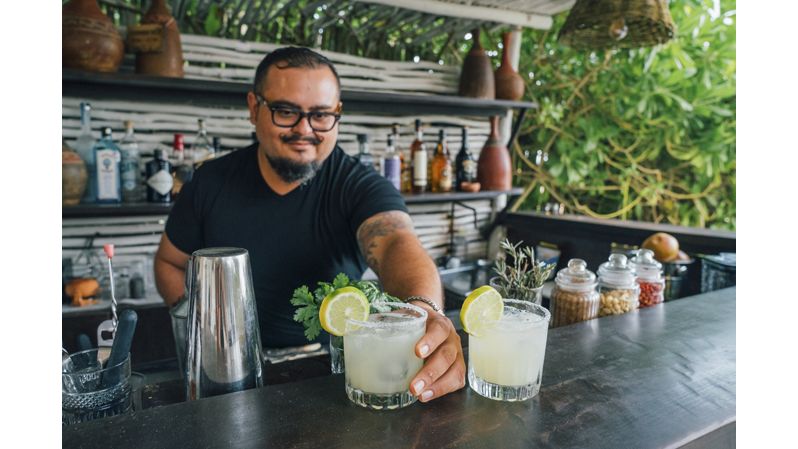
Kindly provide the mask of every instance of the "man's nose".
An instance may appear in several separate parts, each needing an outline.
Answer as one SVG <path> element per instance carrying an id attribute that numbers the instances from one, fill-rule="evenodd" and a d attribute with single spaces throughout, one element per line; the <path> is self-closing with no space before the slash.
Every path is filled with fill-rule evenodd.
<path id="1" fill-rule="evenodd" d="M 295 133 L 304 136 L 309 135 L 313 135 L 314 131 L 310 126 L 309 117 L 303 116 L 295 126 L 291 130 Z"/>

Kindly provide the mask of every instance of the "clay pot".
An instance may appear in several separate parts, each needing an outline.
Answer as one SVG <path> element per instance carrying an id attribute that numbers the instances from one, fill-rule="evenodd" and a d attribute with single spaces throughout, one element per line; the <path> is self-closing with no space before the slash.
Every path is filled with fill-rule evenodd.
<path id="1" fill-rule="evenodd" d="M 62 143 L 62 205 L 72 206 L 79 203 L 87 186 L 88 175 L 85 163 L 80 156 L 65 143 Z"/>
<path id="2" fill-rule="evenodd" d="M 464 61 L 459 83 L 459 96 L 487 99 L 495 99 L 495 88 L 494 75 L 490 60 L 480 43 L 480 32 L 478 28 L 472 31 L 474 44 Z"/>
<path id="3" fill-rule="evenodd" d="M 508 148 L 502 144 L 498 134 L 499 117 L 495 116 L 491 118 L 491 132 L 489 137 L 482 149 L 479 158 L 477 168 L 477 178 L 483 191 L 492 190 L 496 190 L 505 191 L 511 189 L 511 162 Z"/>
<path id="4" fill-rule="evenodd" d="M 151 7 L 144 15 L 141 20 L 141 24 L 159 24 L 164 27 L 163 44 L 160 51 L 150 52 L 141 52 L 136 55 L 136 72 L 142 74 L 169 77 L 183 77 L 183 59 L 180 35 L 177 23 L 166 5 L 165 0 L 153 0 Z"/>
<path id="5" fill-rule="evenodd" d="M 100 10 L 96 0 L 73 0 L 62 7 L 62 67 L 67 68 L 103 72 L 116 72 L 121 64 L 124 54 L 124 44 L 121 36 L 111 20 Z"/>
<path id="6" fill-rule="evenodd" d="M 520 100 L 523 96 L 525 88 L 524 80 L 512 66 L 509 57 L 509 49 L 511 32 L 503 33 L 503 54 L 501 66 L 494 72 L 496 98 L 515 101 Z"/>

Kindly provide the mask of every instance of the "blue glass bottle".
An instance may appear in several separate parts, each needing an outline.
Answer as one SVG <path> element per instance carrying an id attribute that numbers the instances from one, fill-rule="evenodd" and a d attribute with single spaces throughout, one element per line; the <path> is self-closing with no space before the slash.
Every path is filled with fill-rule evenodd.
<path id="1" fill-rule="evenodd" d="M 96 166 L 97 185 L 96 196 L 96 203 L 120 203 L 122 199 L 121 190 L 121 176 L 120 172 L 121 152 L 117 145 L 112 141 L 111 128 L 106 127 L 103 130 L 101 139 L 97 143 L 94 148 L 94 154 Z"/>

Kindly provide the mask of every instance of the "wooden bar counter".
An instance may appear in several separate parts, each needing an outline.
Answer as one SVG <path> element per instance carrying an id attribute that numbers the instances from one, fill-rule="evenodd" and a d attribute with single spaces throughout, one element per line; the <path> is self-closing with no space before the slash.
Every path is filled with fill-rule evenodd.
<path id="1" fill-rule="evenodd" d="M 736 414 L 736 288 L 730 288 L 677 300 L 617 317 L 609 317 L 549 330 L 541 391 L 534 399 L 519 403 L 491 401 L 476 394 L 468 387 L 427 404 L 418 403 L 396 411 L 371 411 L 352 404 L 345 396 L 343 375 L 326 376 L 160 407 L 63 428 L 63 448 L 399 448 L 665 448 L 734 447 Z"/>

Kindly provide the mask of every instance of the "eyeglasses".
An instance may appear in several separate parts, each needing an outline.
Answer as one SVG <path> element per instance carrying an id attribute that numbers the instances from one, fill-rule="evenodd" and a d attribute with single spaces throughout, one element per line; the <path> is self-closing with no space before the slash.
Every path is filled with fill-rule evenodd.
<path id="1" fill-rule="evenodd" d="M 331 131 L 342 116 L 336 112 L 312 111 L 306 112 L 285 106 L 272 106 L 259 94 L 255 94 L 259 105 L 265 105 L 270 110 L 273 124 L 279 127 L 287 128 L 291 128 L 297 125 L 302 119 L 307 118 L 309 125 L 314 131 L 321 132 Z"/>

